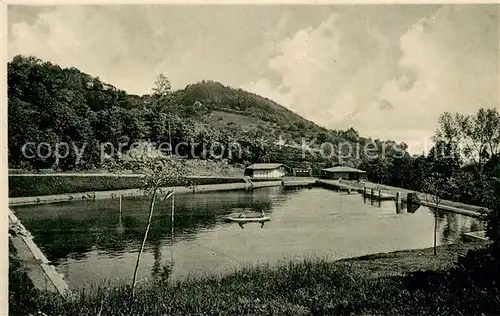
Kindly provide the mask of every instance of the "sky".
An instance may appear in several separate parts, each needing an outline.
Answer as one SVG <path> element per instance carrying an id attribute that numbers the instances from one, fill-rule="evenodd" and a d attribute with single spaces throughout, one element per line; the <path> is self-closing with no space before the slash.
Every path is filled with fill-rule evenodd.
<path id="1" fill-rule="evenodd" d="M 86 5 L 32 6 L 10 5 L 8 9 L 8 51 L 9 59 L 19 54 L 30 55 L 64 66 L 73 66 L 133 95 L 150 93 L 157 75 L 163 73 L 169 78 L 174 89 L 182 89 L 187 85 L 203 80 L 215 80 L 232 87 L 244 89 L 269 98 L 322 126 L 333 129 L 356 128 L 361 136 L 406 142 L 411 153 L 427 152 L 432 145 L 430 138 L 436 129 L 439 116 L 446 111 L 470 114 L 481 108 L 499 107 L 499 6 L 495 4 L 483 5 L 326 5 L 163 5 Z"/>

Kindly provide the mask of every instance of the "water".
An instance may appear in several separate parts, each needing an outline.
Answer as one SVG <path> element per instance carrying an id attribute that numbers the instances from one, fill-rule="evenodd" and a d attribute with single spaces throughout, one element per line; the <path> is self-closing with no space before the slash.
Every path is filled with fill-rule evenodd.
<path id="1" fill-rule="evenodd" d="M 335 259 L 396 250 L 432 247 L 433 243 L 434 215 L 427 207 L 421 207 L 413 214 L 396 214 L 394 201 L 366 203 L 360 195 L 347 195 L 319 188 L 296 190 L 286 190 L 282 187 L 255 189 L 251 192 L 237 191 L 197 194 L 177 195 L 175 199 L 175 237 L 172 248 L 170 200 L 163 201 L 157 200 L 154 217 L 139 271 L 139 279 L 151 278 L 152 271 L 158 271 L 163 264 L 171 262 L 173 256 L 174 263 L 171 279 L 181 279 L 191 276 L 227 273 L 239 267 L 262 263 L 274 263 L 284 260 L 308 257 L 324 257 Z M 47 257 L 65 277 L 72 289 L 106 281 L 116 282 L 120 280 L 130 281 L 146 224 L 150 201 L 146 198 L 123 198 L 122 213 L 120 218 L 118 199 L 50 204 L 15 208 L 16 214 L 35 237 L 35 241 Z M 438 244 L 454 242 L 461 238 L 461 233 L 480 229 L 484 226 L 476 219 L 452 213 L 438 215 Z M 263 209 L 273 218 L 262 229 L 259 224 L 252 223 L 245 225 L 243 230 L 235 223 L 224 223 L 223 217 L 243 213 L 249 216 Z"/>

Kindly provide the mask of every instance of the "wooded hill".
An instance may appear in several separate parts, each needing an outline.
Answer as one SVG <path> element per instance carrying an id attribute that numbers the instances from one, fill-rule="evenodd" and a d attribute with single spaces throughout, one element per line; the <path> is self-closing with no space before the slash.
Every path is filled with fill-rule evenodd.
<path id="1" fill-rule="evenodd" d="M 223 167 L 229 164 L 240 167 L 256 162 L 280 162 L 292 167 L 308 165 L 317 173 L 322 168 L 338 164 L 348 165 L 366 170 L 371 181 L 418 190 L 427 189 L 426 180 L 431 175 L 453 180 L 446 192 L 447 197 L 467 203 L 487 205 L 484 199 L 490 196 L 486 179 L 496 179 L 500 173 L 500 115 L 496 107 L 480 110 L 474 115 L 443 113 L 434 136 L 435 144 L 427 156 L 411 156 L 406 151 L 406 144 L 360 137 L 353 128 L 346 131 L 325 129 L 305 119 L 273 101 L 255 94 L 225 86 L 218 82 L 203 81 L 173 92 L 167 77 L 159 75 L 150 95 L 131 95 L 74 68 L 64 68 L 32 57 L 16 56 L 8 65 L 8 151 L 10 168 L 31 169 L 53 168 L 63 170 L 86 170 L 103 167 L 100 143 L 111 142 L 117 149 L 125 140 L 130 144 L 141 141 L 155 144 L 171 142 L 175 146 L 184 142 L 190 144 L 179 149 L 179 154 L 194 158 L 202 156 L 205 147 L 217 144 L 226 148 L 222 162 L 218 162 Z M 337 145 L 343 141 L 362 148 L 370 141 L 378 150 L 377 158 L 369 158 L 361 151 L 360 155 L 339 160 L 338 155 L 345 156 L 344 147 L 333 147 L 334 153 L 327 158 L 295 147 L 279 146 L 275 143 L 280 139 L 301 145 L 301 139 L 315 140 L 316 145 L 327 142 Z M 67 158 L 56 161 L 50 153 L 60 141 L 70 144 Z M 241 145 L 241 153 L 230 155 L 227 150 L 234 141 Z M 85 146 L 80 162 L 73 146 L 80 150 Z M 26 153 L 29 158 L 21 151 L 27 142 L 32 142 Z M 39 154 L 35 154 L 37 144 L 48 143 L 39 148 Z"/>
<path id="2" fill-rule="evenodd" d="M 149 95 L 131 95 L 75 68 L 64 68 L 34 57 L 16 56 L 8 65 L 8 117 L 9 139 L 9 168 L 55 168 L 66 170 L 100 168 L 99 143 L 111 142 L 116 145 L 126 139 L 131 143 L 141 140 L 157 143 L 169 141 L 169 123 L 171 128 L 172 146 L 184 141 L 199 144 L 193 148 L 184 148 L 183 152 L 191 156 L 201 155 L 202 145 L 217 142 L 226 145 L 235 140 L 243 147 L 243 155 L 239 157 L 226 157 L 229 163 L 246 164 L 261 161 L 281 162 L 293 165 L 312 164 L 319 167 L 339 163 L 334 156 L 328 159 L 306 155 L 305 159 L 300 148 L 275 146 L 279 139 L 300 145 L 303 138 L 310 140 L 316 139 L 316 145 L 326 141 L 336 144 L 346 139 L 353 142 L 367 142 L 353 129 L 342 131 L 329 130 L 319 126 L 271 100 L 246 91 L 225 86 L 218 82 L 204 81 L 189 85 L 180 90 L 172 91 L 167 78 L 161 75 L 153 86 L 153 93 Z M 45 142 L 54 146 L 59 142 L 73 143 L 80 147 L 87 143 L 82 161 L 75 163 L 76 155 L 71 148 L 68 157 L 56 163 L 54 157 L 26 159 L 22 153 L 22 146 L 27 142 Z M 343 162 L 355 166 L 362 162 L 350 159 Z M 48 155 L 47 147 L 42 147 L 43 156 Z"/>

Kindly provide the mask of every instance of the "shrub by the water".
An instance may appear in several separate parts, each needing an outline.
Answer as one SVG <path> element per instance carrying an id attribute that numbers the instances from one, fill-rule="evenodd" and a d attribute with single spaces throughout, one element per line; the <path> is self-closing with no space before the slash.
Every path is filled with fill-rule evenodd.
<path id="1" fill-rule="evenodd" d="M 120 176 L 100 176 L 96 175 L 82 176 L 62 175 L 46 176 L 33 176 L 9 175 L 9 197 L 53 195 L 58 194 L 86 192 L 116 190 L 142 188 L 142 183 L 140 177 Z M 194 183 L 198 185 L 236 183 L 244 182 L 242 178 L 234 177 L 188 177 L 186 181 L 190 184 Z M 175 181 L 172 181 L 166 186 L 182 186 L 186 184 Z"/>
<path id="2" fill-rule="evenodd" d="M 141 180 L 137 177 L 122 177 L 118 176 L 114 177 L 104 176 L 73 176 L 69 175 L 59 176 L 33 176 L 9 175 L 9 197 L 35 196 L 50 195 L 81 192 L 113 190 L 130 189 L 141 187 Z"/>

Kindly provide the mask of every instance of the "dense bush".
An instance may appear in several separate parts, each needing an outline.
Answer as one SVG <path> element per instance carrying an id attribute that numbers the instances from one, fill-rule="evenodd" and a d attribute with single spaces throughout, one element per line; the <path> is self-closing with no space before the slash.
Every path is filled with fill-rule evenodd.
<path id="1" fill-rule="evenodd" d="M 500 177 L 493 177 L 489 182 L 487 188 L 488 188 L 486 196 L 487 196 L 485 204 L 490 208 L 490 212 L 486 213 L 487 227 L 487 236 L 494 242 L 494 246 L 500 251 Z"/>
<path id="2" fill-rule="evenodd" d="M 353 128 L 343 131 L 328 130 L 313 123 L 271 100 L 240 89 L 235 89 L 209 80 L 189 85 L 184 89 L 172 91 L 167 78 L 160 76 L 154 94 L 140 96 L 130 95 L 75 68 L 64 68 L 34 57 L 16 56 L 8 64 L 8 143 L 9 167 L 40 170 L 46 168 L 79 171 L 102 167 L 100 144 L 109 142 L 116 148 L 125 141 L 129 144 L 147 141 L 154 145 L 166 142 L 178 147 L 179 155 L 185 155 L 195 161 L 211 148 L 230 164 L 248 164 L 258 162 L 278 162 L 293 167 L 310 166 L 315 174 L 319 174 L 321 169 L 341 164 L 366 170 L 369 181 L 421 191 L 425 188 L 424 182 L 431 172 L 453 181 L 452 188 L 443 194 L 443 198 L 474 205 L 486 206 L 485 200 L 488 196 L 485 189 L 486 180 L 500 173 L 500 115 L 495 105 L 489 109 L 479 109 L 476 113 L 468 115 L 445 113 L 441 116 L 434 138 L 435 145 L 426 155 L 412 156 L 408 153 L 406 144 L 361 137 Z M 26 184 L 12 183 L 11 196 L 84 191 L 89 187 L 87 180 L 81 179 L 69 184 L 56 178 L 54 182 L 38 184 L 28 180 Z M 38 155 L 28 159 L 21 151 L 27 142 L 51 144 L 52 151 L 57 143 L 68 143 L 80 149 L 87 145 L 78 164 L 76 150 L 70 150 L 67 158 L 56 161 L 52 155 L 44 159 Z M 92 190 L 107 190 L 136 187 L 134 180 L 128 179 L 119 185 L 115 179 L 97 180 Z M 209 113 L 227 111 L 243 115 L 249 121 L 257 120 L 256 126 L 241 126 L 220 116 L 215 120 Z M 324 142 L 331 144 L 326 155 L 300 149 L 306 144 L 316 149 Z M 367 144 L 375 145 L 377 157 L 368 157 L 363 150 Z M 346 143 L 361 151 L 346 158 Z M 228 149 L 237 142 L 241 150 L 236 154 Z M 36 148 L 32 146 L 28 151 L 31 155 Z M 278 140 L 286 146 L 276 146 Z"/>
<path id="3" fill-rule="evenodd" d="M 55 176 L 29 176 L 9 175 L 9 197 L 35 196 L 50 195 L 70 193 L 102 191 L 141 188 L 142 184 L 140 177 L 120 176 L 76 176 L 72 175 L 64 176 L 59 175 Z M 198 185 L 214 184 L 235 183 L 244 182 L 242 178 L 220 177 L 221 178 L 205 177 L 187 177 L 188 184 L 194 183 Z M 165 185 L 174 186 L 184 185 L 184 183 L 171 182 Z"/>
<path id="4" fill-rule="evenodd" d="M 118 176 L 114 177 L 102 176 L 17 176 L 9 175 L 9 197 L 34 196 L 51 195 L 69 193 L 96 191 L 116 190 L 138 188 L 142 185 L 139 177 L 122 177 Z"/>

